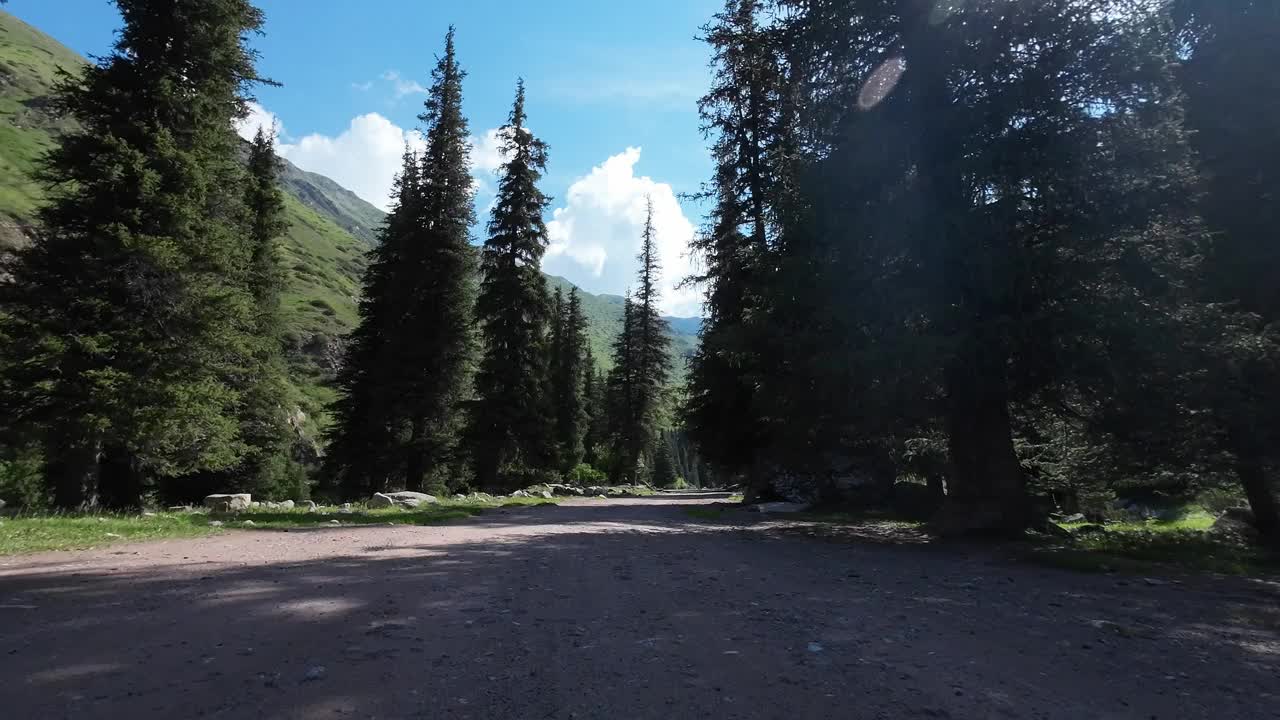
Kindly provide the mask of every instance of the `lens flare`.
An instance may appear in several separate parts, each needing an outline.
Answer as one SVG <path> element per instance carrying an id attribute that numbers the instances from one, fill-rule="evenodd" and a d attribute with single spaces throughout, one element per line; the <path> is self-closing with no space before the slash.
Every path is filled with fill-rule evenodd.
<path id="1" fill-rule="evenodd" d="M 893 57 L 881 64 L 870 76 L 866 81 L 860 91 L 858 99 L 858 107 L 863 110 L 870 110 L 882 102 L 893 90 L 907 69 L 906 61 L 900 57 Z"/>

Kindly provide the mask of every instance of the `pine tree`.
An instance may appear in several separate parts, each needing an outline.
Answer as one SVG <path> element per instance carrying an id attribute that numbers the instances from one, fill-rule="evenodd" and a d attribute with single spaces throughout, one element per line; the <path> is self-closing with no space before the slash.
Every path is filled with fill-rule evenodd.
<path id="1" fill-rule="evenodd" d="M 421 180 L 423 189 L 416 241 L 406 249 L 407 299 L 397 337 L 402 341 L 393 372 L 409 425 L 405 479 L 407 489 L 423 490 L 431 473 L 437 483 L 444 481 L 443 473 L 461 464 L 459 453 L 465 400 L 470 396 L 475 347 L 473 324 L 475 255 L 470 239 L 470 227 L 475 217 L 469 155 L 470 143 L 468 124 L 462 113 L 462 82 L 466 74 L 457 64 L 453 27 L 447 33 L 445 54 L 437 63 L 421 120 L 426 128 L 426 148 L 422 155 Z"/>
<path id="2" fill-rule="evenodd" d="M 346 363 L 338 378 L 340 396 L 334 407 L 335 423 L 326 473 L 348 497 L 400 485 L 415 491 L 446 484 L 450 473 L 460 468 L 459 443 L 464 401 L 469 395 L 475 341 L 472 323 L 475 258 L 468 236 L 474 213 L 470 174 L 468 123 L 461 112 L 463 71 L 458 64 L 452 27 L 446 35 L 445 52 L 437 61 L 421 120 L 425 128 L 426 148 L 419 157 L 407 149 L 397 188 L 397 203 L 385 224 L 364 281 L 360 324 L 353 335 Z"/>
<path id="3" fill-rule="evenodd" d="M 1099 409 L 1107 371 L 1140 355 L 1132 339 L 1176 301 L 1177 267 L 1193 233 L 1180 214 L 1186 199 L 1187 159 L 1168 73 L 1169 49 L 1147 9 L 1107 0 L 1052 0 L 1017 4 L 970 3 L 939 14 L 933 2 L 816 4 L 788 19 L 786 54 L 801 85 L 803 127 L 817 149 L 800 175 L 806 206 L 784 215 L 776 298 L 809 325 L 790 354 L 787 384 L 760 389 L 767 399 L 806 397 L 790 388 L 810 388 L 805 404 L 777 417 L 797 417 L 819 433 L 835 427 L 837 437 L 817 435 L 810 452 L 838 449 L 865 429 L 927 426 L 930 407 L 940 408 L 950 456 L 947 505 L 939 519 L 943 530 L 1018 531 L 1031 520 L 1026 474 L 1015 450 L 1016 410 L 1025 403 L 1055 404 L 1083 415 Z M 1109 348 L 1105 363 L 1098 360 L 1098 347 Z M 896 38 L 887 57 L 883 38 Z"/>
<path id="4" fill-rule="evenodd" d="M 636 353 L 636 308 L 629 288 L 624 295 L 622 327 L 613 344 L 613 365 L 607 376 L 604 390 L 605 406 L 605 427 L 609 445 L 608 474 L 611 482 L 616 484 L 626 479 L 635 479 L 637 457 L 632 456 L 630 448 L 634 447 L 637 421 L 637 414 L 635 410 L 635 392 L 637 368 Z"/>
<path id="5" fill-rule="evenodd" d="M 675 486 L 677 477 L 672 450 L 665 437 L 660 436 L 655 439 L 654 446 L 650 454 L 653 458 L 652 485 L 658 488 L 669 488 Z"/>
<path id="6" fill-rule="evenodd" d="M 591 378 L 584 363 L 587 359 L 587 323 L 582 310 L 580 298 L 576 287 L 571 289 L 568 302 L 564 304 L 557 289 L 556 306 L 560 309 L 554 336 L 555 358 L 552 367 L 552 395 L 555 413 L 555 439 L 561 472 L 568 473 L 581 462 L 585 454 L 584 440 L 587 418 L 585 406 L 587 382 Z"/>
<path id="7" fill-rule="evenodd" d="M 296 493 L 298 489 L 281 487 L 287 478 L 289 431 L 286 416 L 290 392 L 283 352 L 280 300 L 284 277 L 280 262 L 278 244 L 288 227 L 284 217 L 285 203 L 279 185 L 279 160 L 275 153 L 274 136 L 260 128 L 250 146 L 244 196 L 249 254 L 245 281 L 254 304 L 254 345 L 252 349 L 250 371 L 246 373 L 239 418 L 242 436 L 247 446 L 246 456 L 232 474 L 232 479 L 223 487 L 241 489 L 260 494 Z"/>
<path id="8" fill-rule="evenodd" d="M 484 489 L 504 489 L 525 471 L 551 470 L 553 466 L 552 411 L 546 392 L 548 375 L 547 346 L 551 314 L 545 280 L 539 268 L 548 242 L 543 216 L 549 201 L 537 186 L 547 166 L 547 146 L 526 128 L 524 83 L 519 81 L 509 121 L 499 132 L 507 161 L 501 166 L 496 203 L 487 227 L 489 236 L 483 248 L 481 288 L 475 314 L 482 335 L 483 351 L 477 378 L 477 397 L 471 409 L 469 441 L 476 482 Z"/>
<path id="9" fill-rule="evenodd" d="M 671 373 L 670 328 L 658 309 L 659 292 L 657 286 L 660 268 L 657 252 L 652 199 L 648 203 L 639 261 L 637 293 L 625 299 L 623 329 L 614 347 L 614 366 L 608 384 L 613 480 L 637 481 L 644 458 L 656 439 L 666 386 Z"/>
<path id="10" fill-rule="evenodd" d="M 241 280 L 251 259 L 242 232 L 239 189 L 243 179 L 232 121 L 246 112 L 244 93 L 258 78 L 245 38 L 262 27 L 263 15 L 245 0 L 117 0 L 124 23 L 113 52 L 79 77 L 64 75 L 56 94 L 57 109 L 76 123 L 47 158 L 42 173 L 51 190 L 34 244 L 20 256 L 4 298 L 17 361 L 10 366 L 12 420 L 39 428 L 48 461 L 47 474 L 58 505 L 68 507 L 95 500 L 112 508 L 136 505 L 154 479 L 233 467 L 245 452 L 235 415 L 241 400 L 235 381 L 253 366 L 254 303 Z"/>
<path id="11" fill-rule="evenodd" d="M 606 379 L 598 368 L 589 343 L 584 352 L 582 383 L 582 394 L 584 411 L 583 452 L 583 461 L 600 471 L 604 466 L 602 451 L 606 446 L 608 434 L 608 418 L 605 393 Z"/>
<path id="12" fill-rule="evenodd" d="M 758 0 L 727 0 L 724 10 L 704 30 L 704 40 L 712 47 L 715 75 L 711 89 L 699 102 L 704 131 L 711 138 L 716 170 L 708 197 L 716 202 L 708 228 L 692 244 L 703 261 L 704 273 L 691 279 L 706 287 L 707 300 L 699 347 L 690 364 L 689 393 L 683 408 L 684 420 L 696 442 L 714 464 L 730 474 L 751 470 L 768 434 L 763 409 L 754 400 L 767 360 L 775 373 L 782 363 L 772 357 L 784 342 L 777 324 L 768 321 L 769 269 L 776 264 L 779 201 L 791 184 L 788 180 L 792 118 L 783 112 L 787 83 L 775 29 L 758 22 L 766 4 Z"/>
<path id="13" fill-rule="evenodd" d="M 363 289 L 358 309 L 361 320 L 349 338 L 345 358 L 336 380 L 338 397 L 331 409 L 334 421 L 327 438 L 328 444 L 322 476 L 323 488 L 346 497 L 358 497 L 389 489 L 389 483 L 403 483 L 404 418 L 396 407 L 397 386 L 387 382 L 387 368 L 393 363 L 396 344 L 402 341 L 397 324 L 406 299 L 398 294 L 404 290 L 408 246 L 417 241 L 422 199 L 419 157 L 406 147 L 395 188 L 395 204 L 384 222 L 363 279 Z"/>
<path id="14" fill-rule="evenodd" d="M 1210 304 L 1202 325 L 1212 338 L 1199 337 L 1198 348 L 1212 348 L 1209 358 L 1195 354 L 1213 370 L 1206 379 L 1204 398 L 1219 426 L 1210 430 L 1211 436 L 1224 438 L 1261 535 L 1273 544 L 1280 544 L 1280 510 L 1272 478 L 1280 464 L 1280 327 L 1280 246 L 1276 239 L 1280 213 L 1275 200 L 1280 193 L 1280 85 L 1274 72 L 1258 72 L 1280 64 L 1280 14 L 1275 3 L 1254 0 L 1226 3 L 1203 0 L 1177 0 L 1174 4 L 1185 45 L 1193 49 L 1180 74 L 1187 98 L 1187 119 L 1204 178 L 1201 211 L 1215 239 L 1207 256 L 1203 301 Z"/>

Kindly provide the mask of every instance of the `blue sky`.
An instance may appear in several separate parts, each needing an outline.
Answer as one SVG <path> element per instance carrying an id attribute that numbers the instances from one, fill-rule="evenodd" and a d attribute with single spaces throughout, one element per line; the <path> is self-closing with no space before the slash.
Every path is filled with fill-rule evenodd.
<path id="1" fill-rule="evenodd" d="M 489 132 L 506 121 L 517 75 L 527 80 L 529 126 L 551 145 L 551 163 L 542 189 L 555 197 L 549 217 L 552 246 L 544 267 L 594 292 L 621 293 L 632 280 L 645 195 L 654 197 L 667 283 L 665 310 L 687 316 L 699 312 L 697 294 L 673 285 L 691 266 L 684 247 L 700 220 L 701 209 L 676 195 L 696 190 L 712 169 L 699 127 L 695 101 L 708 85 L 707 48 L 694 37 L 721 5 L 721 0 L 652 0 L 642 3 L 614 3 L 595 0 L 451 0 L 258 0 L 267 16 L 266 36 L 256 39 L 262 73 L 284 85 L 259 91 L 260 120 L 271 117 L 282 127 L 281 153 L 305 169 L 325 174 L 381 206 L 408 132 L 416 127 L 425 85 L 449 23 L 456 25 L 459 57 L 468 74 L 464 105 L 476 140 L 475 159 L 482 219 L 491 200 L 492 168 L 498 161 Z M 104 54 L 109 48 L 120 19 L 108 0 L 11 0 L 7 9 L 82 54 Z"/>

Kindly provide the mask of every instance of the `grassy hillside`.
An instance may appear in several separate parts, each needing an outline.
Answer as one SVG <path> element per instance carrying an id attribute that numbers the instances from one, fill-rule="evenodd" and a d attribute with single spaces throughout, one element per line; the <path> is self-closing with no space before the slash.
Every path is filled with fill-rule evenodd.
<path id="1" fill-rule="evenodd" d="M 31 216 L 43 191 L 32 177 L 37 159 L 53 145 L 53 137 L 66 126 L 49 108 L 48 96 L 57 79 L 59 70 L 75 71 L 85 60 L 52 39 L 7 13 L 0 11 L 0 224 L 7 226 L 0 236 L 0 244 L 17 239 L 13 226 L 24 224 Z"/>
<path id="2" fill-rule="evenodd" d="M 315 415 L 332 394 L 326 383 L 342 351 L 342 337 L 354 326 L 361 276 L 366 264 L 365 254 L 386 214 L 328 178 L 300 169 L 285 161 L 280 183 L 286 191 L 288 232 L 282 244 L 283 261 L 289 277 L 283 300 L 292 374 L 309 413 Z M 29 224 L 43 192 L 32 176 L 38 159 L 68 125 L 47 110 L 59 67 L 72 72 L 87 62 L 51 38 L 0 9 L 0 245 L 17 240 L 16 231 Z M 622 297 L 582 293 L 584 310 L 591 325 L 591 344 L 598 361 L 608 367 L 611 344 L 621 327 Z M 684 358 L 695 348 L 698 319 L 671 319 L 678 374 L 683 376 Z M 550 277 L 551 288 L 559 286 L 566 292 L 573 286 L 564 278 Z"/>

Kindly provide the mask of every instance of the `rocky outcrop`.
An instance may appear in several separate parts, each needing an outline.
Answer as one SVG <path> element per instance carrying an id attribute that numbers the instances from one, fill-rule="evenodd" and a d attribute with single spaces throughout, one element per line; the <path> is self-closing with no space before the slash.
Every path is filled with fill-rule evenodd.
<path id="1" fill-rule="evenodd" d="M 251 495 L 247 493 L 237 494 L 215 494 L 204 497 L 203 506 L 214 512 L 240 512 L 249 509 L 252 501 Z"/>

